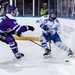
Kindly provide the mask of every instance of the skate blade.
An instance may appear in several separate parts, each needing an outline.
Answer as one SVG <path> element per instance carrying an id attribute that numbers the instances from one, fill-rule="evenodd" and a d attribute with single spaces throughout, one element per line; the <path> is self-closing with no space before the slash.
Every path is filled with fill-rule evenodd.
<path id="1" fill-rule="evenodd" d="M 50 55 L 44 55 L 44 58 L 51 58 L 52 57 L 51 53 Z"/>

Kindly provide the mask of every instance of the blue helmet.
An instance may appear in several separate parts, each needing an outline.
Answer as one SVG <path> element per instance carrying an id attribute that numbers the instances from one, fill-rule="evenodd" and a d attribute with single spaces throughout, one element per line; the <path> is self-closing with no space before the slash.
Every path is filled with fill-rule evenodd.
<path id="1" fill-rule="evenodd" d="M 7 9 L 7 13 L 11 13 L 11 11 L 13 11 L 17 8 L 15 6 L 9 5 L 8 7 L 7 5 L 6 11 Z"/>
<path id="2" fill-rule="evenodd" d="M 56 14 L 57 16 L 57 11 L 55 9 L 51 9 L 50 14 Z"/>

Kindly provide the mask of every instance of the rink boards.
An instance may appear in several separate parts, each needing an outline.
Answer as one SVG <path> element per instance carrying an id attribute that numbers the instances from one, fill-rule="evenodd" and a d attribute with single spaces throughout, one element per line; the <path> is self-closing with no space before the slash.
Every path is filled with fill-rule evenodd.
<path id="1" fill-rule="evenodd" d="M 75 35 L 75 20 L 74 19 L 64 18 L 58 18 L 60 22 L 60 28 L 59 33 L 62 39 L 63 43 L 67 45 L 69 47 L 75 51 L 75 39 L 74 41 Z M 19 25 L 29 25 L 34 26 L 35 30 L 36 31 L 31 32 L 33 31 L 28 31 L 22 34 L 24 35 L 20 37 L 16 36 L 14 36 L 14 38 L 20 40 L 18 39 L 22 40 L 26 40 L 26 38 L 24 37 L 26 37 L 33 40 L 39 41 L 39 40 L 42 30 L 36 23 L 36 20 L 40 18 L 41 17 L 14 17 L 16 18 Z"/>
<path id="2" fill-rule="evenodd" d="M 60 28 L 59 33 L 61 37 L 63 43 L 65 44 L 73 50 L 75 51 L 75 39 L 74 41 L 75 35 L 75 19 L 63 18 L 58 18 L 60 23 Z M 16 18 L 18 23 L 21 25 L 30 25 L 34 26 L 35 30 L 34 32 L 28 31 L 24 33 L 23 34 L 24 37 L 27 37 L 33 40 L 39 40 L 42 30 L 36 23 L 36 20 L 40 18 L 41 17 L 18 17 Z M 21 39 L 26 39 L 22 37 Z"/>

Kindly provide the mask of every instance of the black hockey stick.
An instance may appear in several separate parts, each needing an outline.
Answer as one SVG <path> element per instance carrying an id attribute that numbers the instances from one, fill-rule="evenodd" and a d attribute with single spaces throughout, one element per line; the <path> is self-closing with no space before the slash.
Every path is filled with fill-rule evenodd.
<path id="1" fill-rule="evenodd" d="M 44 47 L 32 40 L 28 38 L 23 36 L 24 38 L 30 41 L 43 48 L 44 48 Z"/>

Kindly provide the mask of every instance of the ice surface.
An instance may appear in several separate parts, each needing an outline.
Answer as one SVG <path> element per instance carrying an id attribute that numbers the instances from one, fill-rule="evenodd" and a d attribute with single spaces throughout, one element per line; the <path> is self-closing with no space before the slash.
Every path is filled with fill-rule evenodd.
<path id="1" fill-rule="evenodd" d="M 70 60 L 67 56 L 67 53 L 64 51 L 59 49 L 53 44 L 51 44 L 52 48 L 52 57 L 50 58 L 44 58 L 43 56 L 44 50 L 38 46 L 33 43 L 29 41 L 22 41 L 18 40 L 17 43 L 18 43 L 19 51 L 24 53 L 25 55 L 25 57 L 19 60 L 17 60 L 14 56 L 14 55 L 7 44 L 0 42 L 0 75 L 75 75 L 75 58 L 70 58 Z M 68 59 L 71 61 L 69 62 L 65 62 L 66 59 Z"/>

